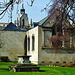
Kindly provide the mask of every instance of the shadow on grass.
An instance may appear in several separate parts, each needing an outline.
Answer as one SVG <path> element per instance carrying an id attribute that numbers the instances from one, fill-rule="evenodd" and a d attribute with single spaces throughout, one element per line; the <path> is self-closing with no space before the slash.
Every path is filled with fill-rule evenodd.
<path id="1" fill-rule="evenodd" d="M 0 71 L 9 71 L 9 69 L 7 68 L 0 68 Z"/>
<path id="2" fill-rule="evenodd" d="M 38 71 L 16 71 L 19 72 L 47 72 L 44 70 L 40 70 Z M 12 70 L 11 72 L 13 72 Z M 9 70 L 8 69 L 8 71 L 9 71 Z"/>
<path id="3" fill-rule="evenodd" d="M 44 70 L 40 70 L 38 71 L 24 71 L 27 72 L 47 72 Z"/>
<path id="4" fill-rule="evenodd" d="M 45 70 L 41 70 L 38 72 L 47 72 Z"/>

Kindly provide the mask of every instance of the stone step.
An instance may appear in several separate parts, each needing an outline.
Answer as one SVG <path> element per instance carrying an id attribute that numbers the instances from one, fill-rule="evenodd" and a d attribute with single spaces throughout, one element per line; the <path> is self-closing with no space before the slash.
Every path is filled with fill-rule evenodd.
<path id="1" fill-rule="evenodd" d="M 15 65 L 9 66 L 9 70 L 13 72 L 25 72 L 29 71 L 30 72 L 35 71 L 39 71 L 40 66 L 39 68 L 37 65 L 27 64 L 23 64 L 21 65 Z"/>
<path id="2" fill-rule="evenodd" d="M 36 66 L 38 65 L 28 64 L 17 64 L 17 66 Z"/>
<path id="3" fill-rule="evenodd" d="M 26 64 L 19 64 L 15 65 L 11 65 L 11 66 L 18 67 L 29 66 L 36 66 L 38 65 Z"/>
<path id="4" fill-rule="evenodd" d="M 16 68 L 40 68 L 37 66 L 22 66 L 20 67 L 13 67 Z"/>

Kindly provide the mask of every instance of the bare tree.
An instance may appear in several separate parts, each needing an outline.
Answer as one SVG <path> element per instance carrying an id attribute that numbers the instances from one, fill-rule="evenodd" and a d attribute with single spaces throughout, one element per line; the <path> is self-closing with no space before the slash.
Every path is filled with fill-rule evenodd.
<path id="1" fill-rule="evenodd" d="M 11 10 L 13 10 L 13 8 L 14 4 L 18 4 L 24 1 L 22 0 L 3 0 L 1 1 L 0 2 L 0 16 L 3 16 L 0 18 L 1 20 L 4 16 L 8 8 L 11 6 Z M 31 6 L 33 5 L 34 0 L 31 0 L 31 4 L 30 4 L 27 2 L 28 5 Z M 8 13 L 9 13 L 9 12 L 8 11 Z"/>
<path id="2" fill-rule="evenodd" d="M 64 17 L 65 15 L 65 19 L 69 20 L 73 22 L 75 21 L 75 2 L 74 4 L 75 0 L 52 0 L 52 6 L 51 4 L 49 14 L 55 13 L 54 12 L 56 9 L 61 12 L 61 24 L 64 19 Z M 60 14 L 59 13 L 59 15 L 60 15 Z"/>
<path id="3" fill-rule="evenodd" d="M 49 8 L 49 16 L 51 16 L 51 15 L 56 13 L 55 19 L 54 23 L 52 27 L 52 37 L 47 37 L 47 38 L 49 41 L 49 43 L 52 43 L 52 47 L 56 47 L 54 48 L 58 47 L 62 47 L 62 42 L 64 41 L 65 46 L 68 48 L 70 47 L 70 32 L 66 27 L 67 23 L 70 23 L 67 25 L 74 23 L 75 23 L 75 2 L 74 4 L 75 1 L 73 0 L 50 0 L 50 1 L 47 5 L 46 3 L 46 7 L 41 11 L 46 10 Z M 64 35 L 62 29 L 64 28 Z M 57 13 L 58 11 L 58 15 Z"/>

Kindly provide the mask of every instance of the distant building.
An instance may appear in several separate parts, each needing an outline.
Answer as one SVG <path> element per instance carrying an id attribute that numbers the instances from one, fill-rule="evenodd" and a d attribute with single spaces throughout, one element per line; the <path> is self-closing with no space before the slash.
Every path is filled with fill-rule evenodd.
<path id="1" fill-rule="evenodd" d="M 7 28 L 8 23 L 0 23 L 0 30 L 3 30 L 6 26 Z"/>
<path id="2" fill-rule="evenodd" d="M 30 60 L 32 63 L 37 64 L 49 64 L 54 65 L 52 64 L 56 65 L 69 64 L 75 64 L 75 28 L 73 28 L 71 24 L 66 20 L 63 20 L 63 24 L 61 27 L 61 23 L 57 21 L 56 23 L 56 20 L 58 16 L 58 14 L 57 13 L 59 12 L 54 12 L 56 13 L 50 15 L 50 16 L 45 17 L 45 18 L 38 22 L 34 22 L 33 24 L 34 24 L 33 28 L 27 31 L 25 37 L 25 45 L 24 43 L 25 48 L 25 52 L 27 52 L 27 55 L 31 55 Z"/>
<path id="3" fill-rule="evenodd" d="M 12 22 L 8 24 L 7 27 L 4 28 L 4 30 L 9 31 L 20 31 L 20 29 L 16 27 L 18 26 L 14 25 Z"/>
<path id="4" fill-rule="evenodd" d="M 16 27 L 19 28 L 23 31 L 27 31 L 25 30 L 31 27 L 30 25 L 32 25 L 28 23 L 28 16 L 25 12 L 25 10 L 22 4 L 22 9 L 20 9 L 20 13 L 17 18 L 18 19 L 14 21 L 14 25 L 18 26 Z M 0 30 L 2 30 L 6 27 L 7 27 L 8 24 L 9 26 L 9 23 L 0 23 Z M 32 24 L 32 21 L 31 22 Z"/>
<path id="5" fill-rule="evenodd" d="M 20 13 L 17 19 L 16 23 L 17 27 L 22 28 L 20 29 L 25 29 L 28 25 L 28 16 L 25 12 L 25 10 L 22 4 L 22 10 L 21 8 Z"/>

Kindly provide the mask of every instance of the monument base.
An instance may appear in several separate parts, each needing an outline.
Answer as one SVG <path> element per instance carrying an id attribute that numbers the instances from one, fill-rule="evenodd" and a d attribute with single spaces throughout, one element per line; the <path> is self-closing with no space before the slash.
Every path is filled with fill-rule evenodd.
<path id="1" fill-rule="evenodd" d="M 38 71 L 39 71 L 40 66 L 39 68 L 37 65 L 27 64 L 18 64 L 16 65 L 9 66 L 9 70 L 12 72 L 30 72 L 35 71 L 33 72 Z"/>
<path id="2" fill-rule="evenodd" d="M 36 65 L 34 65 L 30 64 L 29 58 L 30 56 L 23 55 L 25 56 L 18 56 L 18 64 L 17 65 L 13 65 L 9 66 L 9 70 L 12 72 L 26 72 L 39 71 L 39 68 L 41 68 Z"/>

